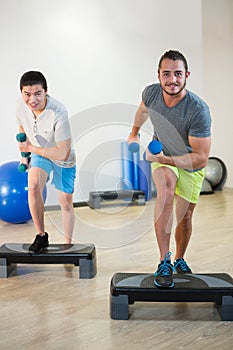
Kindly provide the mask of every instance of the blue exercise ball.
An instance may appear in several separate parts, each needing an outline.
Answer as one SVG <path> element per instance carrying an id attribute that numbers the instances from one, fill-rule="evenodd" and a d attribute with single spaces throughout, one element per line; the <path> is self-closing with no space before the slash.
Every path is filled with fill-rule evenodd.
<path id="1" fill-rule="evenodd" d="M 0 220 L 15 224 L 24 223 L 31 220 L 31 216 L 28 203 L 28 172 L 21 172 L 18 170 L 19 162 L 17 161 L 12 161 L 0 165 Z M 46 186 L 43 195 L 44 202 L 45 201 L 47 193 Z"/>

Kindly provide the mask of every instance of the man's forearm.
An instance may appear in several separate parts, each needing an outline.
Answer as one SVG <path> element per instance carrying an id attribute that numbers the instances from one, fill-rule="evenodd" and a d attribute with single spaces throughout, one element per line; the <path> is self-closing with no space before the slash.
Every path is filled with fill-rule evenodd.
<path id="1" fill-rule="evenodd" d="M 66 161 L 68 158 L 70 153 L 70 149 L 64 149 L 56 147 L 46 148 L 42 148 L 32 145 L 31 144 L 30 151 L 30 152 L 44 157 L 49 159 L 61 161 Z"/>
<path id="2" fill-rule="evenodd" d="M 145 122 L 148 118 L 147 108 L 146 107 L 142 101 L 135 115 L 134 124 L 131 132 L 132 136 L 136 136 L 138 133 L 141 127 Z"/>
<path id="3" fill-rule="evenodd" d="M 148 158 L 149 161 L 161 163 L 161 164 L 175 166 L 175 167 L 184 169 L 192 171 L 192 170 L 201 169 L 205 167 L 207 163 L 208 159 L 206 156 L 194 153 L 190 153 L 180 156 L 176 156 L 170 157 L 172 156 L 166 156 L 162 154 L 155 155 L 151 155 Z"/>
<path id="4" fill-rule="evenodd" d="M 132 136 L 137 136 L 140 129 L 140 127 L 136 125 L 133 125 L 131 133 Z"/>

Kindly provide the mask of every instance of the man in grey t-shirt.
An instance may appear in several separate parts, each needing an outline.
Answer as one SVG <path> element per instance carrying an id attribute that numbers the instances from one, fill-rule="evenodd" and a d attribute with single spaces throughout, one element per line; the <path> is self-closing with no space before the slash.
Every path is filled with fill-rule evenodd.
<path id="1" fill-rule="evenodd" d="M 154 138 L 162 143 L 163 149 L 161 153 L 154 155 L 147 149 L 146 154 L 147 160 L 152 162 L 153 179 L 157 192 L 155 211 L 155 229 L 160 255 L 160 262 L 154 276 L 154 282 L 157 287 L 164 288 L 170 288 L 174 286 L 173 277 L 173 271 L 180 273 L 192 273 L 184 257 L 192 232 L 192 216 L 200 194 L 204 177 L 204 168 L 208 160 L 211 142 L 211 119 L 209 109 L 205 102 L 196 95 L 186 89 L 186 81 L 190 75 L 186 59 L 179 51 L 171 50 L 164 53 L 159 62 L 158 73 L 159 84 L 153 84 L 145 88 L 142 95 L 142 101 L 136 113 L 133 127 L 128 142 L 139 142 L 138 132 L 149 116 L 154 127 Z M 175 232 L 176 248 L 174 266 L 170 259 L 170 239 L 173 221 L 174 199 L 176 204 L 175 210 L 177 223 Z"/>
<path id="2" fill-rule="evenodd" d="M 75 154 L 71 146 L 71 135 L 67 111 L 65 107 L 59 102 L 47 94 L 47 83 L 45 78 L 41 72 L 35 71 L 30 71 L 23 74 L 20 80 L 20 87 L 22 98 L 19 102 L 17 109 L 17 121 L 19 128 L 19 133 L 26 134 L 26 141 L 19 143 L 19 148 L 21 152 L 31 152 L 31 161 L 29 165 L 27 158 L 22 158 L 20 163 L 24 163 L 29 166 L 28 179 L 28 191 L 29 207 L 36 231 L 36 237 L 29 249 L 29 253 L 41 253 L 43 249 L 49 245 L 48 234 L 45 230 L 44 217 L 44 206 L 42 195 L 46 182 L 52 173 L 52 185 L 56 188 L 61 209 L 62 219 L 64 228 L 65 242 L 70 245 L 72 238 L 74 223 L 73 195 L 74 187 L 74 183 L 76 175 Z"/>

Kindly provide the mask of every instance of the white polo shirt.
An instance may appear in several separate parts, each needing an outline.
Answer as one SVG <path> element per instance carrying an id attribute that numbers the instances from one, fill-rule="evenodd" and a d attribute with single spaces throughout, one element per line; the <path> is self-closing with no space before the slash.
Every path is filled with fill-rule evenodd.
<path id="1" fill-rule="evenodd" d="M 48 95 L 47 96 L 47 103 L 45 109 L 36 119 L 33 113 L 24 102 L 21 97 L 18 102 L 16 115 L 17 123 L 18 125 L 22 125 L 27 136 L 30 142 L 35 146 L 45 148 L 55 147 L 57 142 L 66 140 L 71 138 L 71 133 L 67 110 L 66 109 L 63 104 Z M 64 167 L 68 168 L 74 166 L 76 162 L 75 157 L 75 153 L 72 148 L 70 154 L 68 161 L 50 160 L 58 165 Z"/>

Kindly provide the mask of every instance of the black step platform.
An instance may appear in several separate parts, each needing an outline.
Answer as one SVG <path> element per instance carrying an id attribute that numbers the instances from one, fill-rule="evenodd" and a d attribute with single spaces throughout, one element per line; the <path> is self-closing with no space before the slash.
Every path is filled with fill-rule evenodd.
<path id="1" fill-rule="evenodd" d="M 79 266 L 79 277 L 84 279 L 93 278 L 96 274 L 97 270 L 96 263 L 96 253 L 95 246 L 90 244 L 50 244 L 42 253 L 38 254 L 29 254 L 28 249 L 31 244 L 17 243 L 7 243 L 0 247 L 0 278 L 7 278 L 17 266 L 17 263 L 26 264 L 74 264 L 75 266 Z"/>
<path id="2" fill-rule="evenodd" d="M 117 191 L 94 191 L 89 193 L 89 197 L 88 204 L 92 209 L 100 209 L 101 205 L 101 201 L 106 200 L 110 201 L 119 200 L 125 200 L 132 201 L 133 204 L 140 205 L 145 205 L 145 195 L 144 191 L 136 190 L 121 190 Z"/>
<path id="3" fill-rule="evenodd" d="M 174 275 L 173 279 L 175 284 L 174 288 L 168 289 L 160 289 L 155 286 L 153 274 L 131 273 L 117 273 L 112 277 L 110 291 L 110 314 L 112 319 L 121 320 L 127 320 L 129 317 L 129 309 L 128 305 L 137 301 L 150 302 L 214 302 L 220 315 L 222 320 L 227 321 L 233 321 L 233 280 L 231 276 L 223 273 L 209 274 L 194 274 Z"/>

